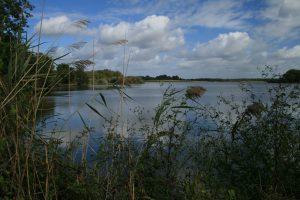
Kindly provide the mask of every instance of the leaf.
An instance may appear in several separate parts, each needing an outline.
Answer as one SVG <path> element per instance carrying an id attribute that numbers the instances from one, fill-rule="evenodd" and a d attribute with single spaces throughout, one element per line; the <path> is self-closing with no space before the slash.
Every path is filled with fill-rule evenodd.
<path id="1" fill-rule="evenodd" d="M 65 57 L 70 54 L 70 53 L 70 52 L 63 55 L 53 59 L 53 61 L 56 61 L 64 57 Z"/>
<path id="2" fill-rule="evenodd" d="M 107 107 L 106 99 L 105 98 L 103 94 L 101 93 L 99 93 L 100 96 L 105 106 Z"/>
<path id="3" fill-rule="evenodd" d="M 168 103 L 166 102 L 164 102 L 158 109 L 155 115 L 154 120 L 154 124 L 157 125 L 159 121 L 161 116 L 167 109 Z"/>
<path id="4" fill-rule="evenodd" d="M 87 130 L 90 131 L 89 127 L 87 125 L 84 120 L 82 116 L 79 112 L 76 113 L 78 113 L 80 118 L 84 125 Z"/>
<path id="5" fill-rule="evenodd" d="M 189 106 L 174 106 L 171 108 L 176 108 L 189 109 L 193 109 L 195 107 Z"/>
<path id="6" fill-rule="evenodd" d="M 133 101 L 135 100 L 127 94 L 122 90 L 119 88 L 117 88 L 119 92 L 123 94 L 128 98 Z"/>
<path id="7" fill-rule="evenodd" d="M 109 120 L 103 116 L 100 112 L 93 107 L 87 103 L 85 104 L 92 110 L 106 121 L 109 122 Z"/>

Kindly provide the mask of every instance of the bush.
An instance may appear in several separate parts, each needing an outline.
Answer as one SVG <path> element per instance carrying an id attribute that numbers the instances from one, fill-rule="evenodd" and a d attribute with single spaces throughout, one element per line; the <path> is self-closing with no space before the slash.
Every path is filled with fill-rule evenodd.
<path id="1" fill-rule="evenodd" d="M 192 99 L 201 97 L 205 92 L 207 90 L 204 88 L 199 86 L 195 87 L 195 86 L 193 87 L 189 87 L 186 91 L 185 97 L 186 96 L 188 98 Z"/>

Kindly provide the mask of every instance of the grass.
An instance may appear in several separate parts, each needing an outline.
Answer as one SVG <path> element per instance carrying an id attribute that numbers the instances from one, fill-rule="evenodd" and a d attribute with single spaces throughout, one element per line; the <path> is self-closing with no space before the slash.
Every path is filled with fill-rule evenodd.
<path id="1" fill-rule="evenodd" d="M 1 153 L 0 178 L 1 197 L 7 199 L 149 199 L 296 199 L 297 173 L 297 157 L 299 141 L 299 118 L 295 118 L 296 107 L 297 90 L 292 88 L 288 89 L 276 85 L 270 93 L 270 101 L 266 103 L 255 103 L 261 108 L 259 114 L 247 110 L 254 110 L 249 104 L 238 106 L 232 100 L 220 99 L 223 104 L 227 104 L 236 115 L 237 120 L 213 107 L 202 105 L 199 98 L 191 100 L 172 88 L 167 90 L 150 123 L 143 118 L 142 110 L 135 110 L 137 119 L 133 122 L 123 120 L 126 92 L 125 87 L 120 88 L 120 112 L 104 115 L 100 110 L 105 109 L 111 110 L 109 102 L 100 94 L 95 96 L 99 105 L 86 105 L 106 123 L 103 137 L 92 141 L 99 147 L 95 150 L 89 146 L 90 136 L 95 130 L 88 125 L 88 121 L 79 114 L 82 121 L 83 128 L 79 137 L 67 143 L 53 135 L 60 135 L 55 130 L 52 134 L 41 132 L 36 129 L 35 111 L 39 112 L 40 108 L 39 101 L 34 100 L 36 90 L 38 99 L 43 99 L 59 81 L 47 82 L 51 74 L 47 73 L 43 76 L 30 73 L 26 71 L 35 69 L 35 65 L 27 65 L 22 75 L 1 82 L 1 106 L 0 147 Z M 46 79 L 38 79 L 39 87 L 34 91 L 36 77 L 46 77 Z M 216 125 L 207 129 L 202 120 Z M 191 114 L 201 120 L 187 120 Z M 250 95 L 254 103 L 260 100 Z M 49 66 L 45 65 L 45 71 L 50 72 Z M 22 60 L 16 65 L 27 63 Z"/>
<path id="2" fill-rule="evenodd" d="M 0 199 L 171 199 L 298 199 L 297 187 L 299 174 L 299 97 L 299 85 L 287 85 L 275 84 L 266 94 L 269 98 L 266 103 L 249 88 L 244 88 L 247 99 L 240 101 L 220 97 L 219 102 L 231 111 L 227 113 L 214 106 L 202 105 L 201 98 L 190 98 L 170 87 L 166 90 L 160 103 L 155 110 L 151 120 L 146 120 L 142 109 L 137 107 L 134 111 L 136 121 L 124 120 L 126 101 L 134 101 L 126 93 L 125 82 L 130 60 L 130 51 L 126 45 L 129 41 L 125 38 L 113 44 L 122 47 L 124 51 L 122 70 L 123 75 L 121 85 L 117 89 L 120 95 L 119 110 L 115 112 L 103 94 L 94 94 L 93 99 L 98 101 L 98 105 L 91 105 L 87 102 L 86 106 L 104 122 L 105 128 L 102 136 L 93 140 L 91 136 L 96 132 L 88 123 L 89 119 L 84 118 L 79 111 L 75 113 L 80 117 L 82 124 L 81 135 L 68 142 L 59 137 L 60 131 L 43 132 L 37 128 L 39 113 L 43 111 L 41 103 L 61 81 L 64 77 L 54 75 L 53 67 L 58 59 L 52 59 L 46 54 L 36 54 L 31 51 L 31 41 L 12 41 L 7 75 L 1 75 L 0 84 Z M 87 60 L 81 61 L 77 60 L 71 63 L 75 67 L 83 68 L 93 63 Z M 190 88 L 191 94 L 199 97 L 203 92 L 203 88 Z M 88 20 L 81 20 L 74 24 L 81 27 L 87 26 Z M 97 149 L 90 146 L 91 141 L 96 144 Z M 103 114 L 102 109 L 106 109 L 108 114 Z"/>

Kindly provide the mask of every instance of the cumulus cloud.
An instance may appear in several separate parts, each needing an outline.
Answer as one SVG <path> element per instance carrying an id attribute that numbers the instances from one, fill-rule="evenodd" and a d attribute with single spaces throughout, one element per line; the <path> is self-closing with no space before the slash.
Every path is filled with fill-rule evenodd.
<path id="1" fill-rule="evenodd" d="M 85 27 L 81 26 L 77 23 L 65 15 L 60 15 L 62 16 L 51 17 L 47 19 L 44 19 L 42 23 L 42 33 L 45 35 L 62 35 L 66 34 L 69 35 L 88 34 L 92 34 L 92 30 L 85 29 Z M 38 31 L 39 31 L 40 27 L 40 22 L 38 22 L 35 26 L 35 30 Z"/>
<path id="2" fill-rule="evenodd" d="M 188 0 L 184 1 L 174 0 L 171 4 L 165 1 L 143 2 L 143 7 L 139 1 L 134 2 L 134 7 L 122 7 L 122 12 L 112 12 L 108 10 L 105 16 L 110 18 L 116 16 L 119 20 L 109 20 L 103 19 L 103 13 L 97 13 L 98 19 L 93 22 L 94 28 L 84 30 L 74 26 L 74 19 L 81 17 L 64 14 L 44 19 L 42 32 L 47 35 L 58 35 L 62 34 L 83 36 L 84 40 L 89 41 L 82 49 L 74 51 L 64 60 L 89 59 L 93 56 L 92 35 L 95 41 L 96 60 L 96 69 L 110 68 L 120 70 L 123 59 L 123 46 L 113 45 L 116 41 L 126 38 L 128 42 L 126 49 L 127 56 L 131 55 L 129 73 L 135 75 L 157 75 L 163 73 L 177 75 L 185 77 L 229 77 L 259 77 L 258 66 L 271 65 L 280 65 L 282 72 L 290 67 L 295 67 L 300 61 L 300 46 L 298 41 L 300 34 L 300 0 L 266 0 L 262 7 L 254 11 L 248 4 L 252 5 L 251 1 L 218 0 L 195 2 L 195 0 Z M 58 48 L 58 56 L 69 51 L 67 48 Z M 212 39 L 205 41 L 209 33 L 219 34 Z M 145 17 L 140 20 L 127 21 L 124 19 L 134 19 L 136 15 Z M 296 45 L 291 47 L 293 40 Z M 39 24 L 34 27 L 38 30 Z M 96 23 L 101 23 L 97 28 Z M 202 41 L 198 42 L 199 37 Z"/>
<path id="3" fill-rule="evenodd" d="M 170 19 L 165 16 L 159 16 L 154 15 L 146 17 L 145 19 L 134 23 L 121 22 L 116 25 L 104 25 L 100 27 L 100 39 L 99 37 L 101 43 L 108 44 L 118 40 L 126 38 L 129 42 L 129 45 L 136 47 L 140 49 L 147 49 L 151 48 L 158 49 L 164 51 L 171 50 L 179 46 L 184 44 L 184 38 L 183 31 L 179 28 L 173 30 L 170 26 Z"/>
<path id="4" fill-rule="evenodd" d="M 227 60 L 238 59 L 236 58 L 241 59 L 241 55 L 245 55 L 249 49 L 250 43 L 251 43 L 251 39 L 248 34 L 249 33 L 243 32 L 231 32 L 229 33 L 221 34 L 217 37 L 205 43 L 198 44 L 193 50 L 193 59 L 206 58 L 219 58 Z"/>
<path id="5" fill-rule="evenodd" d="M 159 63 L 162 65 L 168 62 L 165 55 L 166 53 L 170 53 L 178 48 L 183 46 L 185 42 L 183 31 L 179 28 L 175 28 L 169 25 L 171 24 L 169 17 L 153 15 L 145 18 L 139 21 L 133 22 L 131 23 L 123 21 L 116 24 L 103 24 L 98 27 L 96 34 L 94 34 L 95 40 L 95 51 L 96 53 L 95 58 L 98 66 L 106 65 L 113 66 L 121 66 L 123 57 L 123 47 L 114 44 L 115 42 L 125 38 L 129 41 L 126 45 L 126 53 L 128 57 L 131 53 L 131 66 L 138 65 L 141 69 L 145 66 L 152 67 L 155 63 L 156 67 Z M 85 59 L 90 59 L 93 54 L 92 42 L 90 42 L 79 50 L 73 52 L 62 61 L 67 61 L 78 58 Z M 59 52 L 62 52 L 61 48 Z"/>

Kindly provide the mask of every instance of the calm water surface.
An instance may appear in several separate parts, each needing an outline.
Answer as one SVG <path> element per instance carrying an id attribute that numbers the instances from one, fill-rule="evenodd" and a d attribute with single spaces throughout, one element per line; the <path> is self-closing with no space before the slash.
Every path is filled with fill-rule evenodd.
<path id="1" fill-rule="evenodd" d="M 47 101 L 52 105 L 52 109 L 46 114 L 45 122 L 46 126 L 41 127 L 44 131 L 61 130 L 62 134 L 72 134 L 73 136 L 80 132 L 83 128 L 83 123 L 78 113 L 80 113 L 85 122 L 89 127 L 93 127 L 94 133 L 99 135 L 103 130 L 104 120 L 92 111 L 86 104 L 87 103 L 98 109 L 99 112 L 105 116 L 111 116 L 112 113 L 118 113 L 120 106 L 120 95 L 118 91 L 114 89 L 107 89 L 105 90 L 91 90 L 71 91 L 69 96 L 69 91 L 57 91 L 51 96 L 47 97 Z M 238 101 L 242 101 L 247 95 L 241 91 L 241 84 L 236 82 L 177 82 L 160 84 L 156 82 L 126 87 L 126 93 L 134 100 L 126 101 L 125 106 L 125 111 L 124 112 L 127 119 L 134 121 L 137 116 L 131 111 L 137 107 L 143 108 L 145 117 L 149 119 L 153 116 L 153 109 L 161 102 L 164 91 L 170 86 L 177 90 L 183 90 L 182 95 L 184 95 L 184 90 L 190 86 L 202 86 L 207 90 L 200 100 L 202 104 L 216 105 L 218 100 L 218 96 L 229 97 L 233 95 Z M 255 82 L 250 83 L 253 91 L 260 99 L 267 99 L 267 88 L 271 86 L 263 82 Z M 105 97 L 107 105 L 112 111 L 110 111 L 98 103 L 102 101 L 99 93 L 102 93 Z"/>

